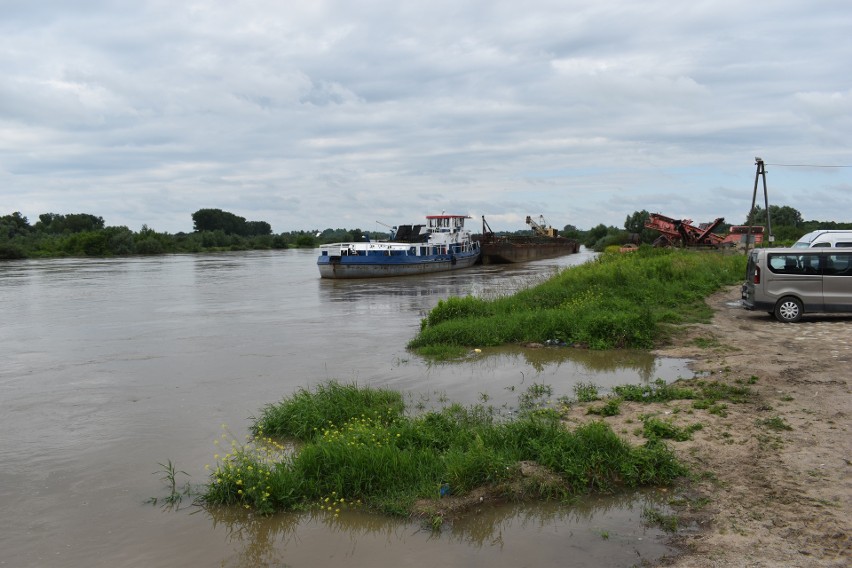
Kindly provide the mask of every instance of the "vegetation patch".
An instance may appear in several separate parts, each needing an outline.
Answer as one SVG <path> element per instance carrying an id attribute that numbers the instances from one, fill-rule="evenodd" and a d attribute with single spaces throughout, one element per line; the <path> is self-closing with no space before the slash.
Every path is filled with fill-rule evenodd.
<path id="1" fill-rule="evenodd" d="M 662 379 L 658 379 L 651 383 L 639 385 L 624 385 L 613 387 L 613 393 L 622 399 L 627 401 L 644 402 L 666 402 L 674 400 L 693 399 L 697 397 L 697 393 L 694 389 L 673 384 L 669 385 Z"/>
<path id="2" fill-rule="evenodd" d="M 573 388 L 576 398 L 578 402 L 591 402 L 599 400 L 600 398 L 597 386 L 592 383 L 586 383 L 580 382 L 575 384 Z"/>
<path id="3" fill-rule="evenodd" d="M 773 430 L 780 431 L 784 430 L 788 431 L 793 429 L 784 419 L 779 416 L 768 418 L 755 420 L 757 425 Z"/>
<path id="4" fill-rule="evenodd" d="M 512 295 L 493 299 L 451 297 L 440 301 L 422 322 L 419 334 L 409 343 L 409 347 L 417 350 L 436 345 L 460 346 L 469 348 L 515 343 L 556 341 L 598 349 L 623 348 L 650 348 L 664 332 L 664 325 L 708 320 L 712 312 L 702 300 L 720 287 L 741 281 L 745 260 L 743 256 L 679 250 L 667 250 L 643 247 L 634 254 L 603 254 L 594 261 L 566 269 L 547 281 Z"/>
<path id="5" fill-rule="evenodd" d="M 416 499 L 438 500 L 443 495 L 464 495 L 484 486 L 503 494 L 513 493 L 513 487 L 523 487 L 524 495 L 546 498 L 628 487 L 668 484 L 687 472 L 664 444 L 629 445 L 602 422 L 593 422 L 569 431 L 560 421 L 558 413 L 537 403 L 522 405 L 516 416 L 507 419 L 492 408 L 479 405 L 464 407 L 456 404 L 414 416 L 407 415 L 401 395 L 392 391 L 329 382 L 310 391 L 304 390 L 265 409 L 253 427 L 255 439 L 247 444 L 232 444 L 230 453 L 216 460 L 202 498 L 209 504 L 237 505 L 263 513 L 331 506 L 336 513 L 341 504 L 361 503 L 372 509 L 398 515 L 410 515 Z M 557 479 L 559 485 L 531 483 L 523 473 L 534 465 Z M 536 385 L 526 400 L 533 402 L 550 395 L 545 385 Z"/>
<path id="6" fill-rule="evenodd" d="M 664 513 L 658 509 L 652 508 L 645 508 L 643 511 L 642 516 L 649 525 L 657 526 L 667 532 L 676 532 L 679 525 L 678 517 L 674 515 L 669 515 Z"/>
<path id="7" fill-rule="evenodd" d="M 620 414 L 621 399 L 615 398 L 610 398 L 602 405 L 594 407 L 589 407 L 586 414 L 590 414 L 608 417 L 609 416 L 615 416 Z"/>
<path id="8" fill-rule="evenodd" d="M 650 441 L 655 441 L 665 439 L 669 439 L 677 441 L 683 441 L 690 440 L 694 431 L 703 429 L 702 424 L 698 423 L 683 427 L 678 426 L 671 422 L 658 419 L 654 417 L 645 417 L 643 420 L 643 435 Z"/>

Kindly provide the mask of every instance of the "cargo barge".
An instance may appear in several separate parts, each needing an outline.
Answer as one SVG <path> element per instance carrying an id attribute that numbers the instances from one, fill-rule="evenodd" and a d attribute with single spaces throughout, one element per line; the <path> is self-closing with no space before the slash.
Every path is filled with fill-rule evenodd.
<path id="1" fill-rule="evenodd" d="M 479 243 L 481 263 L 485 265 L 517 263 L 562 256 L 579 252 L 580 243 L 576 240 L 558 236 L 558 232 L 542 223 L 537 223 L 528 216 L 526 221 L 532 228 L 535 235 L 530 236 L 512 235 L 494 235 L 483 216 L 483 234 L 474 236 L 474 240 Z"/>

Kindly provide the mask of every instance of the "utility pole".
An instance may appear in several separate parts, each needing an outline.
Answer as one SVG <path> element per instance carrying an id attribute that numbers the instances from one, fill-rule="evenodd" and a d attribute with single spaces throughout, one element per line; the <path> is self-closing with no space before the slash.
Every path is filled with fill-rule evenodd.
<path id="1" fill-rule="evenodd" d="M 751 242 L 753 222 L 753 217 L 756 201 L 759 180 L 762 175 L 763 183 L 763 191 L 767 221 L 766 234 L 769 242 L 774 242 L 774 236 L 771 227 L 771 218 L 769 208 L 768 196 L 765 166 L 763 159 L 755 156 L 756 172 L 754 184 L 753 197 L 750 211 L 748 216 L 749 222 L 749 228 L 747 236 L 746 249 L 746 255 L 748 255 L 749 246 Z"/>

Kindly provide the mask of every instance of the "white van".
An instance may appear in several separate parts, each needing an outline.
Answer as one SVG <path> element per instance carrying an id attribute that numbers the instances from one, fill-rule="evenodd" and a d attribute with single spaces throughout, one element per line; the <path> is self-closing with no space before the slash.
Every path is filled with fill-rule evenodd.
<path id="1" fill-rule="evenodd" d="M 795 248 L 828 247 L 852 247 L 852 231 L 848 230 L 817 230 L 806 234 L 799 239 L 796 243 L 792 245 Z"/>
<path id="2" fill-rule="evenodd" d="M 782 322 L 798 322 L 804 313 L 852 313 L 852 248 L 840 249 L 826 247 L 755 249 L 749 253 L 746 280 L 742 288 L 742 306 L 749 310 L 765 310 Z"/>

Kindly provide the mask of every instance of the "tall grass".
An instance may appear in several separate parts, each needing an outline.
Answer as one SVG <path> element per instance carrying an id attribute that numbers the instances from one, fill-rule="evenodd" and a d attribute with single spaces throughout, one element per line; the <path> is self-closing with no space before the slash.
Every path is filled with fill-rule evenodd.
<path id="1" fill-rule="evenodd" d="M 571 431 L 564 427 L 555 411 L 531 404 L 514 419 L 505 419 L 489 407 L 453 405 L 416 416 L 406 415 L 398 392 L 340 385 L 332 381 L 311 391 L 303 390 L 273 406 L 267 407 L 254 426 L 256 437 L 252 444 L 238 445 L 217 463 L 204 492 L 204 501 L 214 504 L 236 504 L 265 513 L 281 510 L 297 510 L 327 503 L 362 503 L 381 511 L 407 515 L 416 499 L 437 497 L 443 489 L 461 495 L 479 486 L 489 486 L 495 491 L 509 493 L 522 476 L 519 463 L 533 461 L 553 472 L 558 481 L 555 493 L 565 495 L 596 491 L 609 491 L 617 487 L 668 483 L 685 471 L 664 444 L 631 447 L 602 422 L 593 422 Z M 295 449 L 288 453 L 268 432 L 296 441 Z M 540 489 L 542 497 L 554 494 L 553 486 Z"/>
<path id="2" fill-rule="evenodd" d="M 627 347 L 651 348 L 665 324 L 707 320 L 712 313 L 702 300 L 713 291 L 742 279 L 745 269 L 745 256 L 691 251 L 645 248 L 630 254 L 606 254 L 591 262 L 566 269 L 548 281 L 510 296 L 489 300 L 472 297 L 453 297 L 440 301 L 422 322 L 420 332 L 409 344 L 410 348 L 419 349 L 438 345 L 461 346 L 493 346 L 507 343 L 538 342 L 555 339 L 596 349 Z"/>

